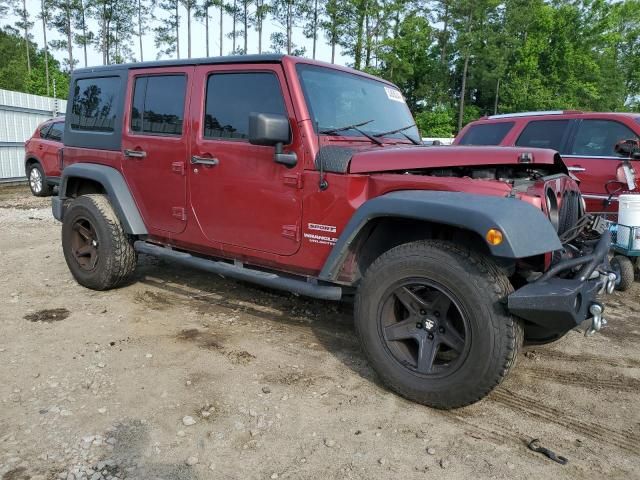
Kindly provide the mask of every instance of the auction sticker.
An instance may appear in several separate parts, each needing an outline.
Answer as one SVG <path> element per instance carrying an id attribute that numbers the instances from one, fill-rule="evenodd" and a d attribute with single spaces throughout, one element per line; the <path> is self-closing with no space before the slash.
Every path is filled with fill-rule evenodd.
<path id="1" fill-rule="evenodd" d="M 403 103 L 405 103 L 404 99 L 402 95 L 398 90 L 385 86 L 384 88 L 388 98 L 391 100 Z"/>

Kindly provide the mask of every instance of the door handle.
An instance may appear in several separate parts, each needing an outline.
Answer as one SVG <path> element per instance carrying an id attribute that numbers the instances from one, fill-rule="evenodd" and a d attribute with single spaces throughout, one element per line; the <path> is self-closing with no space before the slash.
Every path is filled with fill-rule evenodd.
<path id="1" fill-rule="evenodd" d="M 219 160 L 216 158 L 209 158 L 197 156 L 192 156 L 191 159 L 191 164 L 193 165 L 200 164 L 210 166 L 215 166 L 219 164 Z"/>
<path id="2" fill-rule="evenodd" d="M 124 151 L 124 155 L 125 157 L 134 158 L 144 158 L 146 157 L 146 153 L 145 151 L 137 150 L 133 150 L 125 149 Z"/>
<path id="3" fill-rule="evenodd" d="M 586 168 L 579 166 L 569 166 L 568 169 L 568 171 L 573 172 L 582 172 L 586 171 Z"/>

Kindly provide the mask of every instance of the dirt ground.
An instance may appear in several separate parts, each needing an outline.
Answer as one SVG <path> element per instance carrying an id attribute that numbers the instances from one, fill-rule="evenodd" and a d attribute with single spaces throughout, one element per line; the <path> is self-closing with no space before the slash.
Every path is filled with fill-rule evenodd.
<path id="1" fill-rule="evenodd" d="M 32 198 L 25 188 L 1 188 L 0 193 L 0 479 L 229 479 L 548 478 L 640 478 L 640 364 L 639 285 L 624 294 L 615 294 L 606 300 L 609 328 L 589 339 L 574 330 L 556 344 L 528 349 L 509 378 L 485 400 L 464 409 L 444 413 L 411 403 L 384 389 L 363 358 L 354 335 L 350 306 L 309 300 L 181 268 L 142 256 L 134 283 L 110 292 L 94 292 L 78 286 L 69 273 L 60 246 L 60 226 L 51 216 L 49 199 Z M 570 460 L 562 466 L 526 448 L 532 438 Z"/>

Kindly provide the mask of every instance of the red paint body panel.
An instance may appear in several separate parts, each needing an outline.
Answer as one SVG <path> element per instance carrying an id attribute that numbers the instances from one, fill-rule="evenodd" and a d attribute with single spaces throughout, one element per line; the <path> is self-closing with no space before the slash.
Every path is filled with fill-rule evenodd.
<path id="1" fill-rule="evenodd" d="M 560 151 L 563 160 L 580 182 L 580 187 L 585 199 L 588 212 L 603 212 L 618 213 L 617 194 L 609 208 L 605 208 L 603 202 L 608 196 L 604 186 L 607 182 L 616 179 L 617 170 L 621 165 L 623 159 L 607 156 L 595 156 L 573 155 L 567 146 Z M 475 125 L 493 123 L 514 122 L 513 126 L 500 143 L 500 146 L 514 146 L 523 131 L 531 121 L 557 120 L 568 120 L 573 123 L 570 128 L 576 129 L 580 121 L 589 120 L 606 120 L 615 122 L 625 126 L 633 134 L 640 138 L 640 115 L 629 113 L 575 112 L 567 112 L 562 114 L 546 115 L 530 115 L 506 118 L 483 118 L 475 122 L 472 122 L 463 128 L 454 141 L 454 145 L 458 145 L 460 141 L 471 127 Z M 631 162 L 640 181 L 640 160 L 632 160 Z M 571 144 L 573 139 L 571 136 L 566 142 Z M 640 193 L 640 189 L 636 188 L 633 193 Z M 492 149 L 496 147 L 481 147 Z"/>
<path id="2" fill-rule="evenodd" d="M 356 153 L 351 160 L 350 173 L 360 173 L 390 171 L 395 170 L 410 170 L 422 168 L 438 168 L 456 166 L 501 165 L 518 164 L 520 154 L 525 150 L 533 154 L 533 164 L 540 164 L 553 165 L 555 152 L 544 149 L 533 149 L 488 147 L 481 149 L 475 147 L 411 147 L 387 148 Z"/>
<path id="3" fill-rule="evenodd" d="M 62 142 L 40 137 L 40 130 L 46 126 L 55 123 L 64 123 L 63 119 L 45 121 L 38 126 L 33 134 L 25 143 L 25 161 L 32 159 L 38 161 L 44 170 L 45 176 L 49 178 L 54 177 L 59 177 L 61 173 L 60 164 L 58 153 L 63 146 Z"/>

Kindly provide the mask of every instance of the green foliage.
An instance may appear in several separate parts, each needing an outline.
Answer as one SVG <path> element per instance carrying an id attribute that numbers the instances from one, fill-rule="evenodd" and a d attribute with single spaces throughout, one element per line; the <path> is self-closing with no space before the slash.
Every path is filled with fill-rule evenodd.
<path id="1" fill-rule="evenodd" d="M 0 30 L 0 58 L 4 59 L 0 64 L 0 88 L 39 95 L 47 95 L 46 83 L 44 51 L 36 48 L 35 44 L 30 43 L 31 74 L 28 71 L 23 52 L 24 48 L 24 39 L 11 29 Z M 49 56 L 49 72 L 51 93 L 53 89 L 53 82 L 55 78 L 57 98 L 67 98 L 69 84 L 69 75 L 62 71 L 58 61 Z"/>

